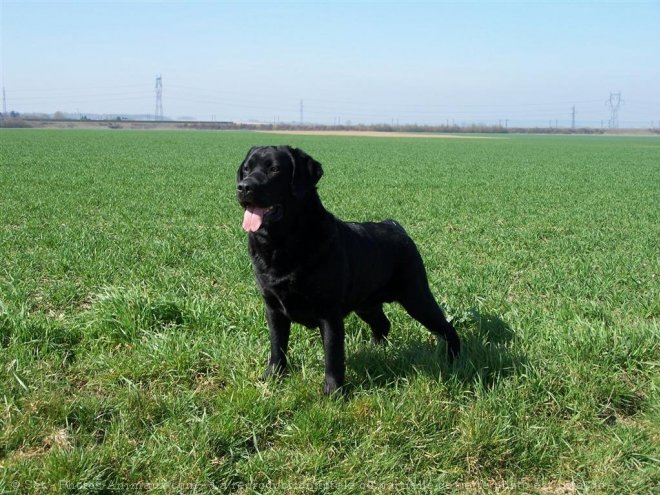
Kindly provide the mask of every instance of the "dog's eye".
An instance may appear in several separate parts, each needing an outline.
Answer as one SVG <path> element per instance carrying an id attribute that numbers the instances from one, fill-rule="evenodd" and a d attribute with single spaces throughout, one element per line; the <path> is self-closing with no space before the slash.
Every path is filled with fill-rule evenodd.
<path id="1" fill-rule="evenodd" d="M 274 165 L 269 168 L 269 174 L 273 175 L 279 172 L 280 169 L 279 168 L 277 165 Z"/>

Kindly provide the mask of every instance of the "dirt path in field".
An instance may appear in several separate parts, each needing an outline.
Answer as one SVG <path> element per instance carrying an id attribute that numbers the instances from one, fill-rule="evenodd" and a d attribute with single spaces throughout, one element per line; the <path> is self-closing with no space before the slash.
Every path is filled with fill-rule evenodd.
<path id="1" fill-rule="evenodd" d="M 327 131 L 285 130 L 261 131 L 255 132 L 273 134 L 299 135 L 318 136 L 349 136 L 393 138 L 399 137 L 408 138 L 429 138 L 452 139 L 507 139 L 504 137 L 482 136 L 455 134 L 444 134 L 424 133 L 402 132 L 366 131 L 349 131 L 333 130 Z"/>

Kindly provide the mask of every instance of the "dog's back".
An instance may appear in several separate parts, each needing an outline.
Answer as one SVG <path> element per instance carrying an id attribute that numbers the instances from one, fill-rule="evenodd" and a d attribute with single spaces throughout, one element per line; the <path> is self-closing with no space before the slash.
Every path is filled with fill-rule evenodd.
<path id="1" fill-rule="evenodd" d="M 344 306 L 347 311 L 355 310 L 361 306 L 373 303 L 391 302 L 398 299 L 403 279 L 414 273 L 426 279 L 423 263 L 414 242 L 398 222 L 389 219 L 381 222 L 366 222 L 360 223 L 339 221 L 340 245 L 346 256 L 346 273 L 336 274 L 346 280 L 346 289 Z"/>

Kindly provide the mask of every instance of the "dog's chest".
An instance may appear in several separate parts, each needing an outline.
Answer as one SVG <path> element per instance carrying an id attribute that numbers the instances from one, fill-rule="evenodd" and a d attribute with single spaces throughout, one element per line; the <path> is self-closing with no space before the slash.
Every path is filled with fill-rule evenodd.
<path id="1" fill-rule="evenodd" d="M 316 311 L 309 300 L 303 294 L 288 293 L 281 297 L 276 297 L 279 304 L 279 308 L 288 318 L 294 322 L 299 323 L 307 327 L 312 328 L 317 327 L 319 323 L 319 319 Z"/>
<path id="2" fill-rule="evenodd" d="M 293 321 L 304 325 L 308 327 L 314 327 L 318 326 L 319 318 L 316 306 L 313 301 L 316 300 L 314 296 L 300 279 L 293 275 L 282 277 L 275 277 L 271 275 L 262 273 L 258 275 L 263 297 L 270 306 L 280 311 Z"/>

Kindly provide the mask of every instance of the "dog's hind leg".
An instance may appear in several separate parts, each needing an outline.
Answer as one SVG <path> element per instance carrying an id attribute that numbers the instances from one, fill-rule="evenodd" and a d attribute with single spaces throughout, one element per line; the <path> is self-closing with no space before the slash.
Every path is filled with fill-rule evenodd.
<path id="1" fill-rule="evenodd" d="M 433 334 L 446 340 L 449 360 L 451 361 L 460 353 L 460 340 L 455 329 L 447 320 L 443 312 L 437 303 L 430 290 L 423 265 L 419 269 L 409 272 L 401 294 L 397 300 L 412 317 L 423 325 Z"/>
<path id="2" fill-rule="evenodd" d="M 385 344 L 387 341 L 387 336 L 390 330 L 391 325 L 383 310 L 382 304 L 366 307 L 355 311 L 358 316 L 370 326 L 372 333 L 372 342 L 375 344 Z"/>

